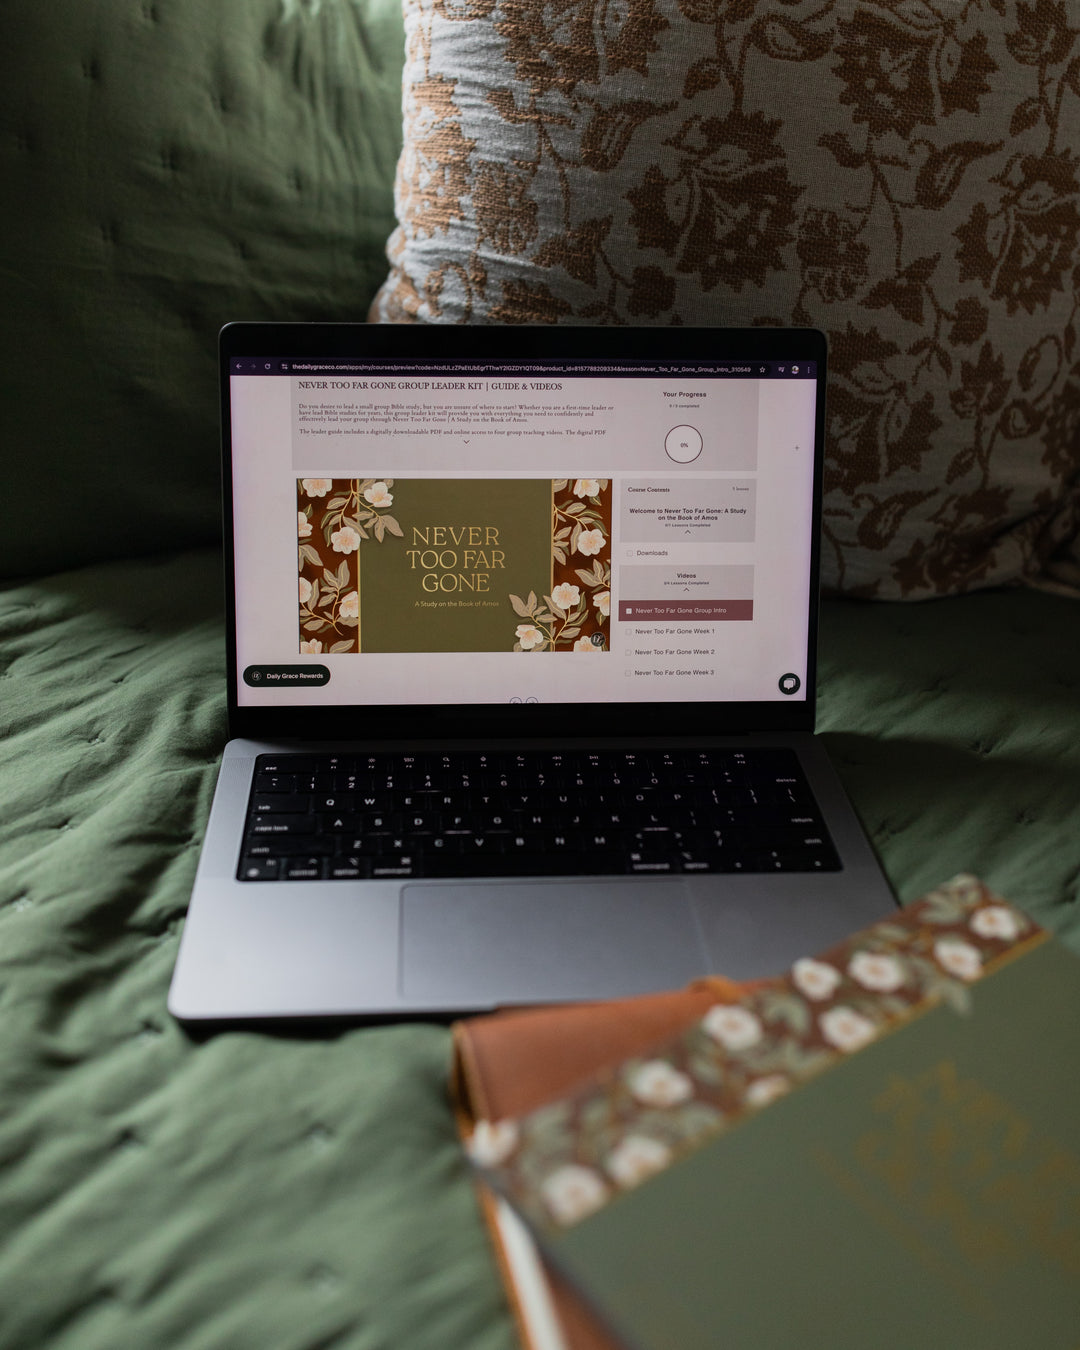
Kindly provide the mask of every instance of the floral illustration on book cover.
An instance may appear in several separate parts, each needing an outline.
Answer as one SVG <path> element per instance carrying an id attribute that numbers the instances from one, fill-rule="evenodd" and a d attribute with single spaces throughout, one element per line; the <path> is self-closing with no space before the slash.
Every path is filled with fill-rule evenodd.
<path id="1" fill-rule="evenodd" d="M 521 1120 L 479 1121 L 468 1147 L 473 1160 L 538 1230 L 553 1233 L 573 1226 L 609 1202 L 885 1034 L 942 1002 L 967 1014 L 973 984 L 1047 937 L 1043 929 L 993 894 L 975 877 L 960 876 L 907 908 L 816 957 L 800 958 L 784 977 L 764 982 L 734 1004 L 718 1003 L 682 1035 L 601 1075 L 577 1094 L 541 1108 Z"/>
<path id="2" fill-rule="evenodd" d="M 373 476 L 364 479 L 306 478 L 297 480 L 298 611 L 299 651 L 305 655 L 383 651 L 487 651 L 604 653 L 608 648 L 611 593 L 612 494 L 610 480 L 585 477 L 550 480 L 395 479 Z"/>
<path id="3" fill-rule="evenodd" d="M 558 651 L 599 652 L 607 649 L 606 627 L 611 611 L 611 487 L 609 479 L 560 479 L 552 482 L 552 582 L 550 592 L 539 598 L 531 589 L 527 596 L 511 595 L 509 599 L 515 614 L 523 620 L 515 628 L 514 651 Z"/>

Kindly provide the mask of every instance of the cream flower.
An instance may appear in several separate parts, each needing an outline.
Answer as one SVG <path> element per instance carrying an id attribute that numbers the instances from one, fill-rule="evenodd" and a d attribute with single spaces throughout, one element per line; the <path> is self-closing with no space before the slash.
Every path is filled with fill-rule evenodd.
<path id="1" fill-rule="evenodd" d="M 820 1017 L 819 1025 L 823 1035 L 828 1042 L 842 1051 L 851 1052 L 860 1048 L 873 1039 L 876 1034 L 875 1024 L 864 1016 L 845 1006 L 838 1006 L 829 1009 Z"/>
<path id="2" fill-rule="evenodd" d="M 527 651 L 541 644 L 545 641 L 543 633 L 533 625 L 527 624 L 521 624 L 516 627 L 515 632 L 521 647 Z"/>
<path id="3" fill-rule="evenodd" d="M 576 480 L 574 484 L 573 491 L 574 495 L 581 498 L 588 497 L 592 497 L 598 495 L 600 491 L 600 485 L 599 480 L 585 478 Z"/>
<path id="4" fill-rule="evenodd" d="M 890 992 L 899 988 L 904 982 L 904 973 L 902 965 L 895 957 L 863 951 L 860 951 L 853 956 L 848 966 L 848 972 L 854 980 L 867 989 L 879 992 Z"/>
<path id="5" fill-rule="evenodd" d="M 358 592 L 353 591 L 344 595 L 340 601 L 339 610 L 339 615 L 344 618 L 359 618 L 359 601 Z"/>
<path id="6" fill-rule="evenodd" d="M 789 1091 L 791 1085 L 789 1080 L 782 1074 L 776 1073 L 754 1080 L 746 1090 L 746 1099 L 749 1104 L 755 1107 L 764 1107 Z"/>
<path id="7" fill-rule="evenodd" d="M 632 1187 L 640 1183 L 669 1164 L 672 1158 L 672 1150 L 660 1141 L 641 1135 L 630 1135 L 623 1139 L 610 1154 L 605 1165 L 610 1176 L 622 1187 Z"/>
<path id="8" fill-rule="evenodd" d="M 971 929 L 982 938 L 999 939 L 1007 942 L 1015 940 L 1021 930 L 1021 924 L 1018 916 L 1010 909 L 1003 905 L 991 905 L 976 911 L 972 916 L 970 922 Z"/>
<path id="9" fill-rule="evenodd" d="M 505 1161 L 516 1148 L 519 1141 L 519 1130 L 512 1120 L 503 1120 L 494 1123 L 486 1120 L 478 1120 L 467 1145 L 467 1150 L 472 1159 L 481 1166 L 494 1167 Z"/>
<path id="10" fill-rule="evenodd" d="M 330 538 L 334 550 L 345 555 L 357 550 L 361 541 L 360 536 L 352 527 L 344 526 L 332 533 Z"/>
<path id="11" fill-rule="evenodd" d="M 748 1048 L 761 1040 L 763 1033 L 762 1025 L 758 1017 L 747 1009 L 719 1004 L 709 1009 L 702 1019 L 702 1029 L 713 1039 L 731 1051 L 739 1051 Z"/>
<path id="12" fill-rule="evenodd" d="M 386 482 L 381 480 L 374 483 L 364 491 L 364 498 L 370 505 L 376 508 L 385 508 L 391 506 L 393 502 L 393 495 L 389 492 Z"/>
<path id="13" fill-rule="evenodd" d="M 309 602 L 312 592 L 312 586 L 310 581 L 304 577 L 299 577 L 299 598 L 300 604 L 305 605 Z"/>
<path id="14" fill-rule="evenodd" d="M 577 606 L 580 599 L 580 587 L 564 582 L 554 588 L 551 595 L 551 599 L 560 610 L 567 611 Z"/>
<path id="15" fill-rule="evenodd" d="M 583 531 L 580 535 L 577 544 L 577 551 L 586 556 L 591 556 L 599 554 L 606 544 L 606 539 L 602 531 L 597 529 Z"/>
<path id="16" fill-rule="evenodd" d="M 693 1084 L 689 1077 L 662 1060 L 646 1061 L 632 1072 L 629 1084 L 633 1095 L 640 1103 L 660 1107 L 673 1106 L 689 1099 L 693 1093 Z"/>
<path id="17" fill-rule="evenodd" d="M 545 1179 L 540 1188 L 541 1196 L 547 1208 L 558 1223 L 565 1225 L 573 1224 L 601 1207 L 608 1198 L 608 1189 L 601 1176 L 592 1169 L 576 1164 L 565 1164 Z"/>
<path id="18" fill-rule="evenodd" d="M 809 958 L 802 958 L 796 961 L 792 969 L 792 977 L 796 986 L 805 997 L 814 1000 L 821 1000 L 831 997 L 841 980 L 841 973 L 828 964 Z"/>
<path id="19" fill-rule="evenodd" d="M 603 650 L 598 644 L 594 644 L 588 636 L 582 636 L 577 639 L 574 644 L 573 650 L 580 652 L 591 652 L 595 653 Z"/>
<path id="20" fill-rule="evenodd" d="M 301 654 L 308 654 L 310 655 L 322 653 L 322 641 L 315 639 L 310 640 L 302 640 L 300 644 L 300 650 Z"/>
<path id="21" fill-rule="evenodd" d="M 933 952 L 936 960 L 947 972 L 963 980 L 970 981 L 979 977 L 982 972 L 982 958 L 977 948 L 959 938 L 942 937 L 934 945 Z"/>
<path id="22" fill-rule="evenodd" d="M 306 538 L 310 536 L 312 532 L 312 527 L 310 522 L 304 512 L 298 511 L 297 513 L 298 521 L 297 519 L 298 538 Z"/>
<path id="23" fill-rule="evenodd" d="M 306 478 L 302 480 L 302 486 L 306 494 L 310 497 L 321 497 L 326 495 L 332 489 L 332 480 L 321 478 Z"/>
<path id="24" fill-rule="evenodd" d="M 610 617 L 610 590 L 605 590 L 594 594 L 593 601 L 595 606 L 601 614 L 606 617 Z"/>

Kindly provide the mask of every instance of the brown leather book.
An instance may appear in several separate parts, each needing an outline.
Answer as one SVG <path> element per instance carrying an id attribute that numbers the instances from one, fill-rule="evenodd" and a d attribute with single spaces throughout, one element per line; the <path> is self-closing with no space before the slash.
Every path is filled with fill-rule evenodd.
<path id="1" fill-rule="evenodd" d="M 636 1055 L 678 1034 L 718 1003 L 735 1002 L 755 985 L 741 984 L 719 977 L 706 977 L 679 991 L 604 1002 L 504 1011 L 455 1023 L 453 1030 L 455 1052 L 452 1089 L 459 1130 L 466 1141 L 479 1121 L 493 1122 L 522 1115 L 550 1101 L 565 1096 L 602 1069 Z M 573 1291 L 541 1259 L 521 1230 L 506 1227 L 513 1222 L 488 1189 L 480 1184 L 480 1200 L 521 1338 L 528 1350 L 620 1350 Z M 519 1233 L 524 1250 L 514 1242 L 513 1233 Z"/>

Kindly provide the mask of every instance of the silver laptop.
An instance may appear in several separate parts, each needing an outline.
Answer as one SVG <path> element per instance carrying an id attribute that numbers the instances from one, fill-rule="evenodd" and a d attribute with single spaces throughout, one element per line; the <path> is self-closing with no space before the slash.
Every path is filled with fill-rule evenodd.
<path id="1" fill-rule="evenodd" d="M 232 324 L 221 335 L 230 729 L 168 1003 L 186 1023 L 445 1015 L 503 1005 L 622 996 L 677 986 L 710 971 L 742 978 L 775 972 L 888 912 L 895 900 L 813 732 L 825 342 L 815 331 Z"/>

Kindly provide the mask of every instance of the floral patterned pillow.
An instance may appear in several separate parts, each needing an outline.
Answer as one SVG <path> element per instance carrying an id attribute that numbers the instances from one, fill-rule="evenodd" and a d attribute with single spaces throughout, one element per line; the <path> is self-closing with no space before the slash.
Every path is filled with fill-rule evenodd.
<path id="1" fill-rule="evenodd" d="M 828 332 L 831 350 L 823 569 L 829 587 L 879 598 L 916 598 L 1033 577 L 1059 545 L 1076 536 L 1080 379 L 1076 318 L 1080 247 L 1080 15 L 1063 0 L 404 0 L 408 40 L 404 93 L 405 144 L 397 179 L 398 226 L 388 246 L 392 270 L 371 311 L 381 321 L 522 323 L 811 324 Z"/>

